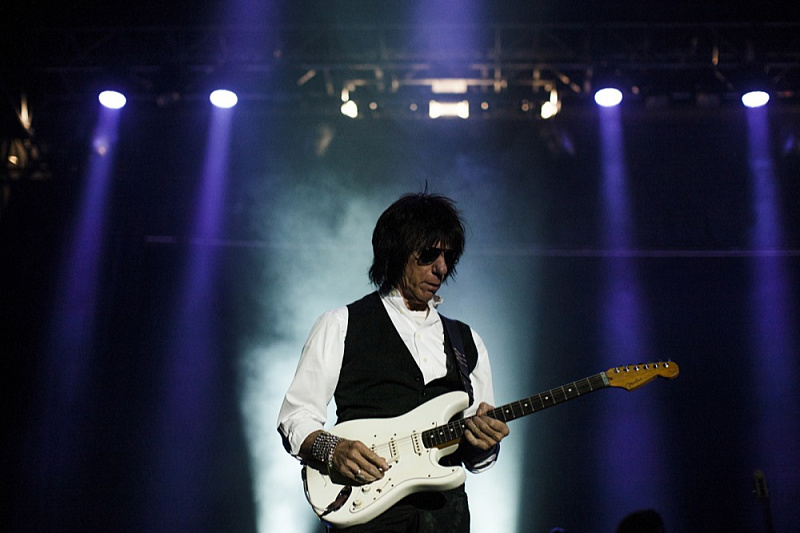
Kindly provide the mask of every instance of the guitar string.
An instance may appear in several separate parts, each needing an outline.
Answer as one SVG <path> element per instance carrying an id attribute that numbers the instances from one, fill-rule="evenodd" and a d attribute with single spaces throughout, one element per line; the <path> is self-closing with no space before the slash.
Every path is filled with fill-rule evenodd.
<path id="1" fill-rule="evenodd" d="M 515 419 L 595 391 L 608 386 L 602 372 L 561 386 L 542 393 L 495 408 L 487 413 L 493 418 L 500 420 L 507 421 Z M 472 417 L 467 417 L 456 420 L 407 436 L 381 443 L 373 444 L 372 449 L 376 451 L 385 449 L 391 460 L 395 460 L 399 457 L 400 448 L 413 441 L 415 437 L 420 439 L 421 448 L 432 448 L 453 441 L 457 441 L 461 439 L 466 428 L 466 421 Z M 649 366 L 657 368 L 665 363 L 651 363 L 640 365 L 645 368 Z M 631 366 L 615 367 L 616 371 L 627 370 Z M 426 436 L 430 436 L 431 447 L 425 444 Z M 396 448 L 397 456 L 392 453 L 392 447 Z M 439 442 L 440 437 L 446 439 Z"/>
<path id="2" fill-rule="evenodd" d="M 587 394 L 605 386 L 606 385 L 592 386 L 592 381 L 596 381 L 600 374 L 563 385 L 542 393 L 495 408 L 488 413 L 493 418 L 508 421 L 546 408 L 581 395 Z M 420 448 L 432 448 L 451 441 L 457 441 L 461 439 L 466 428 L 466 421 L 474 417 L 466 417 L 443 424 L 411 435 L 398 438 L 387 442 L 377 443 L 372 446 L 373 451 L 390 460 L 396 460 L 400 455 L 400 449 L 411 443 L 412 449 L 415 436 L 420 439 Z M 427 446 L 424 441 L 426 435 L 430 436 L 431 446 Z M 567 390 L 571 391 L 574 389 L 578 395 L 569 396 Z M 513 414 L 511 418 L 506 416 L 507 411 Z M 386 449 L 386 455 L 378 452 Z M 396 456 L 392 452 L 393 446 L 396 451 Z M 539 404 L 532 407 L 531 404 Z M 561 394 L 561 399 L 557 396 Z"/>

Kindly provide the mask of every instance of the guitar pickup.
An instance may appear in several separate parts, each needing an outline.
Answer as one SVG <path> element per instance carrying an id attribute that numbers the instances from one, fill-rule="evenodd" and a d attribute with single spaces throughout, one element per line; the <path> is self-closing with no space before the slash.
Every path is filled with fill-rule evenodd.
<path id="1" fill-rule="evenodd" d="M 415 455 L 422 456 L 423 452 L 423 447 L 421 441 L 420 436 L 418 432 L 414 431 L 411 435 L 411 440 Z"/>

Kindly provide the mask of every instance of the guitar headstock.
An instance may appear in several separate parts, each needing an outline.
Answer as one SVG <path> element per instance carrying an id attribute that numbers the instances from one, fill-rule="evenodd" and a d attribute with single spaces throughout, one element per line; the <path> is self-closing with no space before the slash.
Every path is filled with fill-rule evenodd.
<path id="1" fill-rule="evenodd" d="M 676 378 L 680 371 L 677 363 L 671 361 L 663 362 L 646 363 L 610 368 L 605 373 L 610 386 L 624 388 L 630 391 L 642 386 L 659 377 L 670 379 Z"/>

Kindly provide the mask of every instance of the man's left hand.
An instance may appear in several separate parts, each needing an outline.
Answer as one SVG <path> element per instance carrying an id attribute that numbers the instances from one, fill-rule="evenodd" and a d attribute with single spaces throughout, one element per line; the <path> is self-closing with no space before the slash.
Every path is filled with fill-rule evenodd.
<path id="1" fill-rule="evenodd" d="M 499 443 L 503 438 L 509 434 L 508 426 L 502 421 L 492 418 L 485 414 L 495 408 L 483 401 L 479 406 L 475 416 L 467 419 L 466 420 L 467 431 L 463 434 L 468 443 L 474 447 L 484 451 L 488 450 Z"/>

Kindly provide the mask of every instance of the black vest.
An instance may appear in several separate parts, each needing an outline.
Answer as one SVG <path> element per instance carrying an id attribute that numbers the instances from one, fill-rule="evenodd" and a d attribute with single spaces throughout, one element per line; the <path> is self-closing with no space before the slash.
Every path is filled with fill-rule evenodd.
<path id="1" fill-rule="evenodd" d="M 430 399 L 444 393 L 464 388 L 445 327 L 445 352 L 447 356 L 447 372 L 445 377 L 433 381 L 426 386 L 421 371 L 396 330 L 381 301 L 378 292 L 374 292 L 347 306 L 349 315 L 343 360 L 339 380 L 334 395 L 337 407 L 337 423 L 355 419 L 396 417 L 406 413 Z M 469 326 L 457 321 L 461 335 L 469 371 L 473 370 L 477 362 L 477 350 Z"/>

